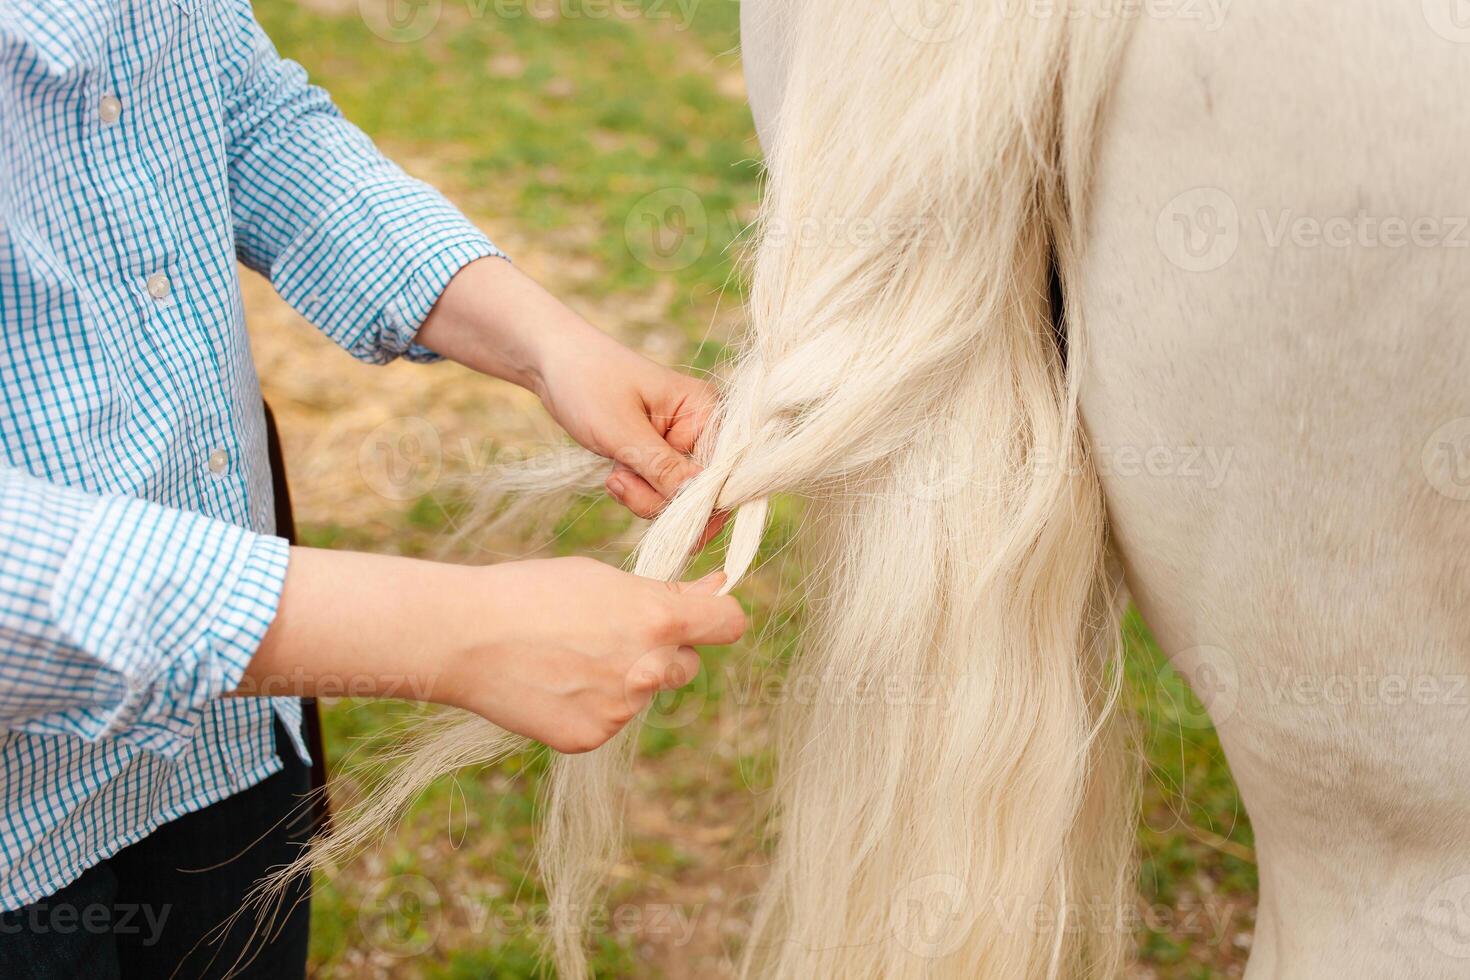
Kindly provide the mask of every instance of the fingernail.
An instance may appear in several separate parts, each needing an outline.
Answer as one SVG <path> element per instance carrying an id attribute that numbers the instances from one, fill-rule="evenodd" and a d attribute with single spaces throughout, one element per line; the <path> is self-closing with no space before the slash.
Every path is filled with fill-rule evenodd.
<path id="1" fill-rule="evenodd" d="M 616 496 L 622 496 L 625 490 L 624 484 L 621 478 L 617 476 L 612 476 L 607 480 L 606 485 L 609 492 Z"/>

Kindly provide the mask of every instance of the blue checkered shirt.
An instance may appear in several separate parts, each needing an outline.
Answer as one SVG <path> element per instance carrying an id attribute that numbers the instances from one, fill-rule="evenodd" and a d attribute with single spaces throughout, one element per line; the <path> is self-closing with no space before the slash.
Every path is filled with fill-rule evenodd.
<path id="1" fill-rule="evenodd" d="M 236 260 L 267 276 L 285 300 L 353 355 L 370 362 L 433 356 L 413 343 L 414 334 L 451 276 L 469 260 L 501 253 L 440 195 L 387 162 L 292 62 L 280 58 L 242 0 L 0 0 L 0 605 L 0 910 L 41 899 L 162 823 L 243 789 L 280 768 L 272 731 L 275 717 L 299 740 L 299 701 L 218 697 L 235 686 L 275 613 L 289 551 L 274 529 L 261 397 L 247 342 Z"/>

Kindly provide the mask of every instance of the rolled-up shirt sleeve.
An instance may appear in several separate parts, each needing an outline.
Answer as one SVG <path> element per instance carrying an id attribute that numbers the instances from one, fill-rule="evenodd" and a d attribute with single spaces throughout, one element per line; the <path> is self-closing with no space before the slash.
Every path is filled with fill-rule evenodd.
<path id="1" fill-rule="evenodd" d="M 289 557 L 287 542 L 230 524 L 135 498 L 99 496 L 44 481 L 17 469 L 0 469 L 0 730 L 76 736 L 89 741 L 115 737 L 160 755 L 177 755 L 193 738 L 209 700 L 236 688 L 276 613 Z"/>
<path id="2" fill-rule="evenodd" d="M 379 153 L 367 136 L 343 118 L 325 91 L 308 83 L 302 66 L 281 57 L 255 19 L 248 0 L 232 0 L 218 8 L 225 21 L 220 32 L 222 83 L 226 91 L 229 180 L 238 255 L 243 263 L 269 277 L 280 296 L 355 357 L 380 364 L 403 354 L 414 360 L 433 360 L 435 355 L 413 341 L 417 331 L 454 273 L 474 259 L 505 255 L 434 188 L 409 176 Z"/>

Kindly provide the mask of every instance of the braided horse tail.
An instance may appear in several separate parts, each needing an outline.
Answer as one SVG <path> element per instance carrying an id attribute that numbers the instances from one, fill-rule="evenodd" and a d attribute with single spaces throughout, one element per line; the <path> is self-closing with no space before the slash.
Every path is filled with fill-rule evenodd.
<path id="1" fill-rule="evenodd" d="M 722 404 L 699 454 L 704 467 L 645 533 L 633 570 L 650 578 L 678 578 L 712 510 L 736 511 L 726 558 L 730 586 L 750 567 L 773 493 L 799 493 L 808 503 L 801 536 L 811 555 L 801 653 L 791 667 L 797 689 L 819 692 L 777 712 L 774 856 L 743 955 L 742 973 L 760 977 L 1067 977 L 1116 975 L 1126 955 L 1134 803 L 1133 776 L 1116 706 L 1120 683 L 1116 580 L 1106 572 L 1103 500 L 1078 421 L 1078 367 L 1085 326 L 1067 310 L 1069 357 L 1058 348 L 1048 286 L 1053 268 L 1068 282 L 1083 233 L 1092 150 L 1107 90 L 1127 34 L 1127 16 L 1106 0 L 958 0 L 936 21 L 931 0 L 801 0 L 789 44 L 791 69 L 767 158 L 768 176 L 754 249 L 747 331 L 723 390 Z M 587 975 L 580 910 L 591 908 L 620 849 L 621 796 L 637 739 L 638 721 L 596 752 L 553 759 L 539 858 L 552 903 L 551 944 L 562 977 Z M 501 757 L 521 742 L 476 717 L 447 714 L 401 751 L 406 763 L 302 860 L 328 862 L 370 841 L 433 779 L 462 765 Z M 878 681 L 915 692 L 854 706 L 839 695 Z M 790 229 L 811 227 L 880 230 L 881 235 L 794 235 Z M 595 483 L 595 464 L 543 469 Z"/>

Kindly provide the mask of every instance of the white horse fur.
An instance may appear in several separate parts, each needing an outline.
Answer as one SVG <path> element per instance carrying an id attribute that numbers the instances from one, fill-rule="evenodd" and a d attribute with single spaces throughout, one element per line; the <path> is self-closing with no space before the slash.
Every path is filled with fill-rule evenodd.
<path id="1" fill-rule="evenodd" d="M 707 468 L 653 525 L 638 551 L 637 572 L 674 578 L 711 510 L 739 508 L 728 560 L 733 585 L 753 557 L 769 494 L 805 494 L 813 559 L 799 673 L 826 691 L 885 676 L 942 683 L 961 710 L 939 711 L 917 699 L 856 709 L 837 700 L 792 706 L 778 722 L 777 845 L 741 969 L 757 977 L 1079 977 L 1123 971 L 1135 794 L 1116 711 L 1118 568 L 1156 636 L 1208 702 L 1255 827 L 1262 886 L 1251 978 L 1430 977 L 1470 974 L 1470 728 L 1456 680 L 1470 670 L 1464 597 L 1470 549 L 1470 492 L 1438 454 L 1467 450 L 1467 253 L 1453 250 L 1454 217 L 1470 212 L 1462 107 L 1470 56 L 1416 0 L 1238 0 L 1209 19 L 1186 16 L 1194 5 L 1093 0 L 743 0 L 747 81 L 770 172 L 752 271 L 750 329 L 701 457 Z M 555 760 L 540 859 L 558 915 L 552 938 L 562 976 L 587 972 L 575 910 L 592 904 L 618 851 L 621 792 L 636 733 L 632 728 L 601 751 Z M 405 750 L 411 764 L 308 856 L 322 863 L 363 844 L 435 774 L 505 753 L 518 742 L 477 719 L 450 717 Z M 1056 263 L 1067 299 L 1065 364 L 1051 331 L 1047 268 Z M 1359 230 L 1312 245 L 1311 221 L 1376 216 L 1376 245 Z M 1388 219 L 1439 219 L 1440 240 L 1387 245 Z M 787 235 L 791 228 L 853 229 L 859 220 L 882 235 Z M 1334 698 L 1352 671 L 1369 685 Z"/>
<path id="2" fill-rule="evenodd" d="M 1155 635 L 1207 704 L 1253 823 L 1261 889 L 1248 979 L 1429 978 L 1470 976 L 1470 622 L 1470 488 L 1462 468 L 1470 457 L 1470 175 L 1464 97 L 1470 90 L 1470 34 L 1450 20 L 1454 5 L 1414 0 L 1233 0 L 1217 18 L 1188 3 L 1134 7 L 1132 36 L 1108 103 L 1081 260 L 1067 296 L 1088 334 L 1080 372 L 1082 417 L 1101 473 L 1113 546 L 1126 570 L 1127 585 Z M 781 98 L 788 47 L 780 22 L 805 0 L 743 0 L 743 50 L 751 102 L 764 139 Z"/>

